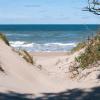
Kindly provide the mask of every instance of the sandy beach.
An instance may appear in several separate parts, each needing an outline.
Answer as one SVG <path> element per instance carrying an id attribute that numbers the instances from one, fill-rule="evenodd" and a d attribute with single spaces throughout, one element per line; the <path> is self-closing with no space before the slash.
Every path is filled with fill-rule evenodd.
<path id="1" fill-rule="evenodd" d="M 0 0 L 0 100 L 100 100 L 100 15 L 100 0 Z"/>
<path id="2" fill-rule="evenodd" d="M 5 94 L 12 95 L 9 93 L 30 94 L 31 94 L 31 98 L 33 98 L 37 100 L 36 98 L 41 98 L 38 100 L 43 100 L 41 99 L 47 95 L 42 94 L 45 93 L 54 93 L 58 94 L 64 91 L 67 91 L 75 89 L 79 89 L 83 91 L 91 91 L 92 88 L 100 86 L 99 79 L 94 78 L 97 76 L 94 73 L 92 74 L 88 77 L 88 75 L 83 81 L 83 79 L 79 81 L 70 79 L 69 76 L 69 65 L 74 61 L 74 57 L 76 57 L 80 52 L 84 52 L 82 50 L 73 54 L 68 54 L 65 52 L 42 52 L 34 53 L 36 52 L 31 53 L 33 57 L 34 63 L 35 61 L 34 65 L 32 65 L 29 63 L 28 63 L 15 52 L 14 52 L 12 48 L 8 46 L 2 41 L 0 39 L 0 68 L 1 66 L 4 70 L 4 72 L 1 71 L 0 74 L 0 92 Z M 72 100 L 70 99 L 63 99 L 66 100 Z M 93 69 L 91 70 L 95 70 L 97 69 Z M 56 100 L 60 100 L 59 98 Z M 48 99 L 49 98 L 45 99 L 48 100 Z M 13 99 L 16 100 L 18 99 Z M 84 99 L 79 99 L 82 100 Z M 10 92 L 11 91 L 13 92 Z"/>

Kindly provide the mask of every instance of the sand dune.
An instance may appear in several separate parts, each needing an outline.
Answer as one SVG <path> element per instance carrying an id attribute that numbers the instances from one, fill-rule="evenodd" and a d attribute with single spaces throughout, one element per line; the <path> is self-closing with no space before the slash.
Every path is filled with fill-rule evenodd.
<path id="1" fill-rule="evenodd" d="M 35 65 L 32 65 L 28 63 L 15 52 L 13 51 L 11 47 L 7 46 L 4 42 L 0 40 L 0 65 L 4 70 L 6 72 L 0 72 L 0 92 L 4 92 L 11 91 L 22 93 L 30 93 L 40 97 L 41 93 L 57 93 L 65 90 L 77 88 L 82 89 L 86 89 L 97 86 L 100 86 L 100 85 L 99 81 L 98 83 L 96 77 L 93 79 L 89 80 L 89 77 L 93 75 L 94 75 L 94 71 L 93 74 L 86 78 L 86 80 L 79 81 L 73 80 L 71 80 L 68 76 L 69 69 L 69 65 L 73 62 L 75 57 L 79 55 L 79 53 L 83 52 L 84 51 L 77 52 L 73 54 L 61 53 L 41 53 L 31 53 L 35 62 Z M 87 81 L 87 85 L 86 83 Z M 99 72 L 99 69 L 98 70 Z"/>
<path id="2" fill-rule="evenodd" d="M 4 75 L 2 72 L 1 74 L 2 78 L 0 78 L 0 81 L 1 87 L 6 87 L 11 90 L 18 89 L 16 90 L 21 91 L 26 90 L 27 93 L 29 91 L 32 92 L 30 91 L 34 92 L 32 91 L 37 92 L 39 90 L 45 90 L 45 87 L 47 87 L 47 89 L 52 86 L 52 84 L 46 75 L 39 71 L 36 67 L 31 65 L 24 61 L 24 59 L 22 59 L 19 55 L 14 52 L 13 52 L 11 48 L 1 41 L 0 42 L 0 62 L 5 71 Z M 3 78 L 5 79 L 2 79 Z"/>

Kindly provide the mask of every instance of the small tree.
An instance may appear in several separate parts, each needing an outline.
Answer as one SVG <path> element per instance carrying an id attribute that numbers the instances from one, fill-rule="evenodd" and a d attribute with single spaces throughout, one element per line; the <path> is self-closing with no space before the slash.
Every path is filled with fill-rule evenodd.
<path id="1" fill-rule="evenodd" d="M 88 0 L 88 6 L 84 8 L 86 9 L 83 10 L 91 12 L 97 15 L 100 15 L 100 0 Z"/>

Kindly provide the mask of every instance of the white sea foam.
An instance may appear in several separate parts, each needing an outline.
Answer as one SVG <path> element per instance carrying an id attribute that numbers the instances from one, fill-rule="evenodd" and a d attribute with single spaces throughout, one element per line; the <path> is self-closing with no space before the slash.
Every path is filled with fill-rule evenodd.
<path id="1" fill-rule="evenodd" d="M 36 43 L 27 43 L 23 41 L 10 41 L 11 46 L 12 46 L 16 48 L 21 48 L 25 49 L 29 51 L 68 51 L 72 48 L 76 46 L 76 43 L 46 43 L 42 44 Z"/>
<path id="2" fill-rule="evenodd" d="M 15 36 L 20 37 L 24 37 L 22 36 L 27 37 L 31 35 L 27 34 L 22 34 L 16 33 L 18 34 L 14 33 L 13 34 L 11 33 L 7 33 L 6 36 L 10 36 L 11 37 Z"/>

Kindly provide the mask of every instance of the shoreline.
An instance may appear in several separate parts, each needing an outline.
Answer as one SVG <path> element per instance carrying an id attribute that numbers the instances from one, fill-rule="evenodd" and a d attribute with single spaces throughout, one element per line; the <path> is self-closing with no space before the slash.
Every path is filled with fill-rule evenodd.
<path id="1" fill-rule="evenodd" d="M 40 52 L 28 52 L 33 56 L 66 56 L 70 54 L 71 53 L 66 51 L 66 52 L 61 51 L 63 52 L 55 51 L 49 51 L 51 52 L 46 51 L 42 51 Z"/>

